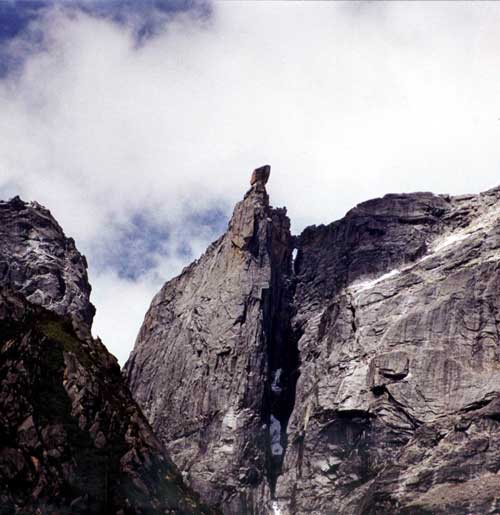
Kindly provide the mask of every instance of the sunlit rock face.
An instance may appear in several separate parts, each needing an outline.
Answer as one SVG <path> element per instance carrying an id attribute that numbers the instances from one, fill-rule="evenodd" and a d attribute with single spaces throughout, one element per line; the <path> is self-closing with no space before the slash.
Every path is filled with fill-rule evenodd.
<path id="1" fill-rule="evenodd" d="M 270 209 L 263 175 L 236 207 L 227 232 L 177 278 L 167 283 L 154 299 L 126 368 L 129 385 L 152 425 L 189 482 L 199 489 L 205 501 L 218 503 L 227 514 L 459 514 L 498 513 L 500 409 L 500 308 L 500 189 L 463 197 L 419 193 L 387 196 L 358 205 L 342 219 L 327 226 L 309 227 L 298 238 L 290 235 L 284 211 Z"/>
<path id="2" fill-rule="evenodd" d="M 28 301 L 42 306 L 60 315 L 70 317 L 79 331 L 89 335 L 95 309 L 89 299 L 91 288 L 88 282 L 86 259 L 76 249 L 74 239 L 66 237 L 62 229 L 47 209 L 34 202 L 24 202 L 16 197 L 9 201 L 0 203 L 0 285 L 9 287 L 21 293 Z"/>
<path id="3" fill-rule="evenodd" d="M 210 246 L 200 259 L 185 269 L 180 276 L 166 284 L 153 300 L 126 368 L 129 385 L 159 437 L 189 482 L 209 503 L 223 506 L 225 513 L 265 513 L 270 505 L 272 477 L 282 461 L 281 453 L 271 454 L 271 415 L 276 421 L 273 426 L 275 450 L 279 450 L 286 425 L 279 425 L 292 407 L 277 394 L 271 403 L 272 371 L 286 368 L 279 382 L 284 392 L 291 381 L 288 367 L 282 366 L 286 356 L 288 343 L 284 338 L 289 325 L 291 289 L 291 260 L 292 242 L 285 210 L 271 208 L 265 188 L 266 177 L 259 175 L 241 202 L 236 206 L 226 234 Z"/>
<path id="4" fill-rule="evenodd" d="M 398 514 L 403 513 L 497 513 L 495 474 L 500 467 L 497 439 L 496 400 L 500 390 L 500 358 L 498 324 L 500 317 L 500 189 L 479 195 L 453 198 L 428 194 L 391 195 L 358 205 L 343 219 L 328 226 L 307 228 L 298 240 L 298 253 L 295 265 L 294 330 L 303 334 L 299 340 L 300 370 L 293 413 L 287 426 L 288 445 L 276 492 L 284 513 Z M 485 487 L 473 493 L 483 478 Z"/>
<path id="5" fill-rule="evenodd" d="M 15 199 L 0 204 L 0 402 L 0 514 L 5 515 L 29 514 L 44 515 L 109 515 L 210 514 L 214 513 L 200 504 L 196 495 L 187 487 L 125 385 L 116 359 L 108 353 L 101 341 L 90 336 L 90 327 L 94 310 L 90 303 L 85 261 L 48 212 L 42 207 Z"/>

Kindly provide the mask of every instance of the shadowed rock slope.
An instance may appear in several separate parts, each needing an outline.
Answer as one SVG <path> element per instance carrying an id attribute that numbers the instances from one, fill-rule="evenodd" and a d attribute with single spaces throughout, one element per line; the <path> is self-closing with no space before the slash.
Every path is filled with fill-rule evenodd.
<path id="1" fill-rule="evenodd" d="M 299 237 L 291 237 L 284 211 L 270 208 L 264 184 L 269 174 L 265 170 L 253 175 L 259 178 L 236 208 L 227 233 L 179 276 L 166 284 L 152 302 L 126 368 L 130 387 L 156 432 L 192 485 L 197 486 L 205 500 L 220 502 L 226 514 L 476 514 L 500 513 L 500 454 L 498 443 L 500 427 L 500 189 L 463 197 L 419 193 L 387 196 L 360 204 L 342 219 L 327 226 L 309 227 Z"/>
<path id="2" fill-rule="evenodd" d="M 183 483 L 180 473 L 170 460 L 125 386 L 115 358 L 109 354 L 100 341 L 89 337 L 93 310 L 90 303 L 85 261 L 48 212 L 39 206 L 15 199 L 0 204 L 0 260 L 3 272 L 0 289 L 0 514 L 78 515 L 205 514 L 213 513 L 200 505 L 195 494 Z"/>

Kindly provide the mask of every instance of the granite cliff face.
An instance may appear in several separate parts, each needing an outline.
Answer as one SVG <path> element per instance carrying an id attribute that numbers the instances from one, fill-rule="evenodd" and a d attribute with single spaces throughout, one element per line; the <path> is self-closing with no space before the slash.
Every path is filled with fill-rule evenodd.
<path id="1" fill-rule="evenodd" d="M 137 345 L 126 366 L 129 384 L 157 434 L 189 481 L 208 503 L 223 505 L 226 513 L 256 513 L 262 510 L 262 499 L 269 499 L 274 477 L 281 460 L 281 435 L 278 419 L 284 415 L 275 411 L 270 394 L 273 388 L 271 370 L 279 368 L 285 354 L 285 336 L 289 319 L 289 306 L 292 246 L 288 220 L 284 210 L 270 208 L 264 174 L 258 176 L 244 199 L 236 207 L 227 234 L 210 246 L 205 254 L 178 277 L 164 286 L 154 299 L 139 335 Z M 271 443 L 266 423 L 272 415 L 276 417 L 275 454 L 270 453 Z M 290 378 L 283 374 L 282 383 L 290 382 Z"/>
<path id="2" fill-rule="evenodd" d="M 500 189 L 475 196 L 453 198 L 428 194 L 391 195 L 359 205 L 340 221 L 327 226 L 307 228 L 298 240 L 294 326 L 302 335 L 299 341 L 300 367 L 294 409 L 287 428 L 289 441 L 283 471 L 278 481 L 277 497 L 284 513 L 338 513 L 347 514 L 424 513 L 497 514 L 500 459 L 496 442 L 499 428 L 496 411 L 500 386 L 499 335 L 500 305 Z"/>
<path id="3" fill-rule="evenodd" d="M 0 241 L 1 245 L 0 260 L 0 286 L 8 286 L 22 294 L 29 302 L 43 306 L 57 314 L 71 318 L 74 326 L 83 336 L 89 336 L 95 309 L 89 300 L 91 288 L 87 278 L 87 264 L 85 258 L 77 251 L 73 238 L 66 238 L 61 228 L 48 210 L 35 202 L 25 203 L 18 196 L 7 202 L 0 201 Z"/>
<path id="4" fill-rule="evenodd" d="M 477 195 L 454 197 L 424 193 L 387 196 L 360 204 L 342 219 L 327 226 L 309 227 L 299 237 L 291 237 L 285 211 L 270 208 L 265 188 L 269 169 L 255 172 L 250 190 L 236 207 L 227 233 L 179 276 L 166 284 L 154 299 L 125 370 L 131 390 L 158 435 L 185 476 L 207 502 L 220 504 L 226 514 L 477 514 L 500 513 L 500 333 L 500 188 Z"/>
<path id="5" fill-rule="evenodd" d="M 109 354 L 101 342 L 89 335 L 94 310 L 90 302 L 85 259 L 78 253 L 72 240 L 67 239 L 48 211 L 36 204 L 27 204 L 17 198 L 0 205 L 0 514 L 75 515 L 208 514 L 213 512 L 201 506 L 196 496 L 183 482 L 179 472 L 170 460 L 124 384 L 115 358 Z"/>

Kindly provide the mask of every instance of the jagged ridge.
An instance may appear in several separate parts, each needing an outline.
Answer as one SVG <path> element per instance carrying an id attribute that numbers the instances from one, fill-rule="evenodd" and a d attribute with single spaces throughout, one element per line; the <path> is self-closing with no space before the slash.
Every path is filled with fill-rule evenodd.
<path id="1" fill-rule="evenodd" d="M 162 289 L 153 302 L 126 368 L 131 388 L 163 442 L 170 448 L 180 467 L 207 499 L 220 501 L 226 513 L 347 514 L 372 513 L 494 513 L 497 508 L 492 494 L 496 479 L 488 476 L 500 468 L 500 457 L 492 447 L 465 449 L 457 440 L 464 437 L 464 424 L 476 429 L 467 438 L 492 441 L 498 419 L 483 407 L 500 392 L 497 348 L 499 341 L 499 189 L 466 197 L 437 196 L 429 193 L 391 195 L 361 204 L 332 225 L 308 228 L 294 240 L 288 232 L 288 221 L 270 209 L 262 188 L 268 176 L 262 176 L 235 210 L 228 232 L 200 259 Z M 276 443 L 286 448 L 285 459 L 273 459 L 269 449 L 278 426 L 272 418 L 284 399 L 287 407 L 277 418 L 286 433 Z M 484 477 L 485 486 L 474 499 L 452 493 L 452 484 L 477 485 L 478 476 Z M 444 451 L 450 446 L 462 454 L 463 467 Z M 287 377 L 281 386 L 276 378 L 281 367 Z M 290 257 L 294 246 L 299 250 L 293 268 Z M 279 398 L 285 387 L 289 397 Z"/>

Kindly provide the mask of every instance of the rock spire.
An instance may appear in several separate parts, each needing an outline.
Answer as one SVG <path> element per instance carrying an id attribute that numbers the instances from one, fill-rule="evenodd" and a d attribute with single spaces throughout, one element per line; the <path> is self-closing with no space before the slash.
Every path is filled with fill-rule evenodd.
<path id="1" fill-rule="evenodd" d="M 285 420 L 291 408 L 285 400 L 277 410 L 272 395 L 273 374 L 279 367 L 288 369 L 279 377 L 279 387 L 286 390 L 292 379 L 285 361 L 292 358 L 293 350 L 288 352 L 289 343 L 284 337 L 289 318 L 286 306 L 291 293 L 290 284 L 292 242 L 286 210 L 270 208 L 265 182 L 269 175 L 269 166 L 254 171 L 253 186 L 236 206 L 225 235 L 211 245 L 203 256 L 162 288 L 153 300 L 131 356 L 125 368 L 131 390 L 147 414 L 148 419 L 193 488 L 200 492 L 206 502 L 222 506 L 225 514 L 267 513 L 275 482 L 276 468 L 280 466 L 282 456 L 273 456 L 271 436 L 284 446 Z M 271 432 L 272 416 L 283 424 L 278 428 L 276 421 Z"/>

